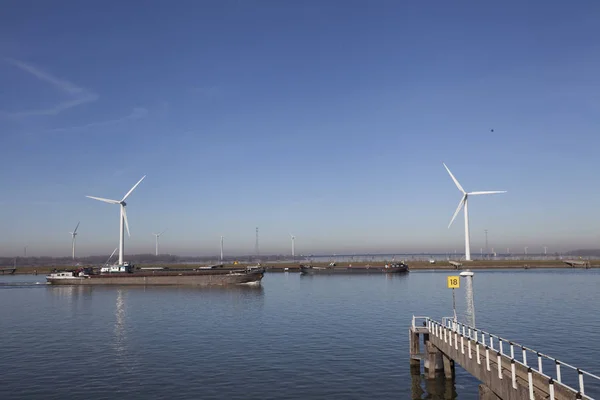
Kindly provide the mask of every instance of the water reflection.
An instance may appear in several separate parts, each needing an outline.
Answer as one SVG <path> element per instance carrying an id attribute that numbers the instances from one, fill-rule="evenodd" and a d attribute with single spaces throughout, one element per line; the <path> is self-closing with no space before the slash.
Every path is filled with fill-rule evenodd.
<path id="1" fill-rule="evenodd" d="M 118 355 L 123 353 L 124 349 L 124 345 L 126 337 L 125 324 L 125 308 L 123 296 L 123 290 L 117 290 L 116 307 L 116 319 L 114 331 L 115 337 L 115 347 Z"/>
<path id="2" fill-rule="evenodd" d="M 426 379 L 422 374 L 418 373 L 419 374 L 411 374 L 411 392 L 413 400 L 421 399 L 442 400 L 453 400 L 457 398 L 456 388 L 453 380 L 447 379 L 442 375 L 438 376 L 434 379 Z"/>
<path id="3" fill-rule="evenodd" d="M 93 289 L 91 286 L 83 285 L 47 285 L 49 292 L 53 295 L 60 297 L 78 298 L 80 295 L 89 296 Z"/>

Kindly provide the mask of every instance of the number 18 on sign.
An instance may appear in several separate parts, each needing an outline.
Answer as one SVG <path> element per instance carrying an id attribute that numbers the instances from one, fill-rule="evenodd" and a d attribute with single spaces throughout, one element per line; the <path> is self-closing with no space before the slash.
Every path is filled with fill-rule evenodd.
<path id="1" fill-rule="evenodd" d="M 451 289 L 452 289 L 453 308 L 454 316 L 454 322 L 457 322 L 456 308 L 455 303 L 455 293 L 454 289 L 459 288 L 460 288 L 460 277 L 458 276 L 448 276 L 447 279 L 447 287 Z"/>
<path id="2" fill-rule="evenodd" d="M 459 288 L 460 286 L 460 277 L 458 276 L 448 276 L 447 279 L 447 287 L 451 289 Z"/>

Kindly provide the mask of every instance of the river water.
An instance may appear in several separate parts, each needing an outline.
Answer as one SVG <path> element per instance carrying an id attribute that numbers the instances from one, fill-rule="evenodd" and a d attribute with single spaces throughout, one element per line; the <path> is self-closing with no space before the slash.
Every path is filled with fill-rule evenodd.
<path id="1" fill-rule="evenodd" d="M 455 384 L 444 385 L 443 381 L 427 382 L 420 377 L 409 375 L 408 330 L 413 314 L 439 318 L 452 315 L 452 295 L 445 282 L 451 271 L 422 271 L 402 275 L 302 276 L 296 273 L 268 273 L 260 286 L 211 289 L 142 287 L 56 287 L 45 285 L 43 276 L 0 276 L 0 330 L 2 337 L 0 356 L 0 399 L 358 399 L 476 399 L 478 382 L 458 368 Z M 600 270 L 557 270 L 475 271 L 474 285 L 477 327 L 529 346 L 594 373 L 600 372 L 600 314 L 597 309 Z M 456 291 L 458 315 L 465 311 L 464 286 Z"/>

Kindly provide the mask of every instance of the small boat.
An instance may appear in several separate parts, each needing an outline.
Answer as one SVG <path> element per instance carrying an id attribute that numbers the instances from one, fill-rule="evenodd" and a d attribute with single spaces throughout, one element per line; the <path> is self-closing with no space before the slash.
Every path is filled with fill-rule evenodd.
<path id="1" fill-rule="evenodd" d="M 405 273 L 410 271 L 408 265 L 402 262 L 395 262 L 382 266 L 370 266 L 370 265 L 354 267 L 350 265 L 346 267 L 330 266 L 322 266 L 300 265 L 301 274 L 348 274 L 383 273 Z"/>

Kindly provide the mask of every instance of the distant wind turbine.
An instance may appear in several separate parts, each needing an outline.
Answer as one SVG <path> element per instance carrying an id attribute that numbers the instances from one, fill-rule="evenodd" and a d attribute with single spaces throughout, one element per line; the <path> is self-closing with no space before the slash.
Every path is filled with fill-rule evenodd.
<path id="1" fill-rule="evenodd" d="M 221 235 L 220 238 L 220 261 L 223 262 L 223 244 L 224 236 Z"/>
<path id="2" fill-rule="evenodd" d="M 462 197 L 456 210 L 448 226 L 449 229 L 451 225 L 463 206 L 464 206 L 465 228 L 465 261 L 471 261 L 470 244 L 469 230 L 468 209 L 468 197 L 472 195 L 480 195 L 493 194 L 506 193 L 506 191 L 486 191 L 470 192 L 466 192 L 457 180 L 453 175 L 447 166 L 443 163 L 444 166 L 447 171 L 459 190 L 463 193 L 463 197 Z"/>
<path id="3" fill-rule="evenodd" d="M 295 236 L 290 233 L 291 242 L 292 248 L 292 257 L 295 257 Z"/>
<path id="4" fill-rule="evenodd" d="M 119 252 L 119 265 L 123 265 L 124 245 L 124 227 L 128 228 L 127 229 L 128 237 L 130 234 L 126 212 L 126 205 L 127 205 L 125 201 L 137 186 L 143 181 L 146 176 L 143 176 L 127 193 L 120 201 L 90 196 L 85 197 L 105 202 L 111 204 L 120 204 L 120 229 Z"/>
<path id="5" fill-rule="evenodd" d="M 155 251 L 155 255 L 158 256 L 159 252 L 159 238 L 162 234 L 166 232 L 167 229 L 166 229 L 161 232 L 157 234 L 158 233 L 153 233 L 153 234 L 156 238 Z"/>
<path id="6" fill-rule="evenodd" d="M 78 227 L 80 223 L 79 221 L 78 223 L 76 226 L 76 227 L 73 232 L 69 232 L 72 236 L 72 258 L 74 261 L 75 257 L 75 244 L 77 232 Z"/>

